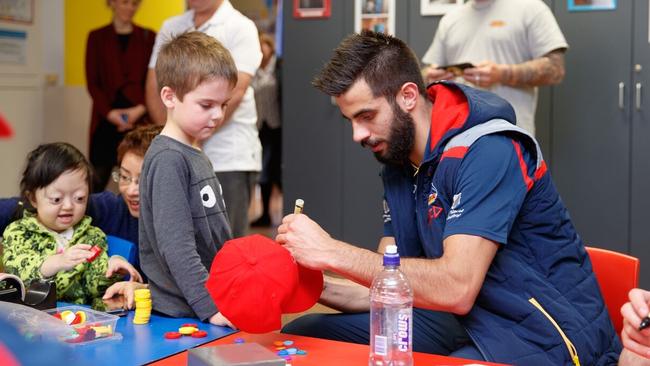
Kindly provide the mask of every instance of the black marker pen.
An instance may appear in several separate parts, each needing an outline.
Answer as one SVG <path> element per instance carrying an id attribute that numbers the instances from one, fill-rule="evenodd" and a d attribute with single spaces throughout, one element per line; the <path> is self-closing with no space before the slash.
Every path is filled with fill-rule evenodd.
<path id="1" fill-rule="evenodd" d="M 649 327 L 650 325 L 650 313 L 649 315 L 642 319 L 642 320 L 638 329 L 640 331 L 644 329 Z"/>

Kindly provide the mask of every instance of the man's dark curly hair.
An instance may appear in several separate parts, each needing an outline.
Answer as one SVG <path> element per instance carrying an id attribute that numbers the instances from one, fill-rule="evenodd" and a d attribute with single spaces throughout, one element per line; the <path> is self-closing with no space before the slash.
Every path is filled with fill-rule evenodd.
<path id="1" fill-rule="evenodd" d="M 421 75 L 419 62 L 412 50 L 400 39 L 386 34 L 369 31 L 363 31 L 358 34 L 353 34 L 344 39 L 334 51 L 334 55 L 313 80 L 311 84 L 328 95 L 337 97 L 344 93 L 358 80 L 362 78 L 366 81 L 375 97 L 383 96 L 392 101 L 404 83 L 409 82 L 415 83 L 418 87 L 420 94 L 425 95 L 425 86 Z"/>

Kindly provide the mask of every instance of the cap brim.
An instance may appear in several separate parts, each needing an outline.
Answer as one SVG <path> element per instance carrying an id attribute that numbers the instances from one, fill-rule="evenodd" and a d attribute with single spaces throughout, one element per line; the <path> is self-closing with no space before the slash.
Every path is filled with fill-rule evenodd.
<path id="1" fill-rule="evenodd" d="M 285 313 L 294 313 L 306 311 L 314 305 L 320 298 L 323 288 L 323 271 L 310 269 L 298 264 L 298 283 L 292 295 L 286 299 L 282 305 L 282 311 Z"/>

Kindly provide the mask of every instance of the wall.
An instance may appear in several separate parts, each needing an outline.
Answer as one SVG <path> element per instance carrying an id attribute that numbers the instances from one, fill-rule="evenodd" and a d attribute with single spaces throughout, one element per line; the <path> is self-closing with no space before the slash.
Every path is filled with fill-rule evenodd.
<path id="1" fill-rule="evenodd" d="M 13 128 L 15 136 L 8 140 L 0 140 L 0 171 L 3 175 L 0 179 L 0 196 L 17 193 L 20 173 L 25 155 L 42 140 L 43 132 L 43 86 L 42 71 L 44 67 L 43 48 L 43 32 L 46 22 L 43 16 L 45 9 L 41 1 L 35 1 L 34 6 L 33 22 L 29 24 L 0 21 L 0 28 L 7 30 L 26 32 L 25 53 L 25 64 L 0 63 L 0 112 L 6 117 Z"/>
<path id="2" fill-rule="evenodd" d="M 69 86 L 85 86 L 84 68 L 85 45 L 89 31 L 104 26 L 110 22 L 112 13 L 103 0 L 65 0 L 65 42 L 66 46 L 65 61 L 65 84 Z M 139 9 L 134 19 L 134 23 L 147 28 L 158 30 L 165 19 L 171 16 L 181 14 L 185 9 L 183 0 L 143 0 Z"/>
<path id="3" fill-rule="evenodd" d="M 3 173 L 0 183 L 0 196 L 15 195 L 26 154 L 41 142 L 66 141 L 87 152 L 87 139 L 91 102 L 85 88 L 84 67 L 85 43 L 89 31 L 110 22 L 111 14 L 104 0 L 34 0 L 34 20 L 31 25 L 0 21 L 0 29 L 27 31 L 27 61 L 25 65 L 0 64 L 0 112 L 6 116 L 15 130 L 15 136 L 10 140 L 0 140 L 0 169 Z M 156 30 L 160 28 L 164 19 L 184 12 L 184 0 L 143 0 L 134 22 Z"/>

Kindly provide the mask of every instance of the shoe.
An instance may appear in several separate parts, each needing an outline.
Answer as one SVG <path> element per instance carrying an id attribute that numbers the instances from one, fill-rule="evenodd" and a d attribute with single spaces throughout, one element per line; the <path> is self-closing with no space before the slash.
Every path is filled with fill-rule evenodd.
<path id="1" fill-rule="evenodd" d="M 269 216 L 267 215 L 263 215 L 249 225 L 252 227 L 267 227 L 271 226 L 271 221 Z"/>

